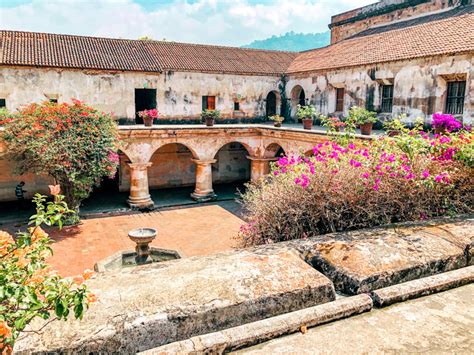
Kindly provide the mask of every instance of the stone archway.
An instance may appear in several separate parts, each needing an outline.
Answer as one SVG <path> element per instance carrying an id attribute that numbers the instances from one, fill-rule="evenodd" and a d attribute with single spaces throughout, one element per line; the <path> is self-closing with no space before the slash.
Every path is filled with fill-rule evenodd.
<path id="1" fill-rule="evenodd" d="M 282 148 L 280 144 L 276 143 L 271 143 L 265 148 L 264 157 L 265 158 L 278 158 L 282 156 L 286 155 L 286 153 L 284 149 Z"/>
<path id="2" fill-rule="evenodd" d="M 151 165 L 148 170 L 148 175 L 149 187 L 152 189 L 160 189 L 178 187 L 194 186 L 195 182 L 195 175 L 196 167 L 192 160 L 196 157 L 187 145 L 180 143 L 166 143 L 155 150 L 150 159 Z"/>
<path id="3" fill-rule="evenodd" d="M 251 152 L 245 146 L 245 145 L 239 142 L 229 142 L 219 148 L 214 157 L 215 161 L 212 170 L 213 184 L 243 183 L 250 180 L 250 162 L 247 157 L 251 155 Z"/>

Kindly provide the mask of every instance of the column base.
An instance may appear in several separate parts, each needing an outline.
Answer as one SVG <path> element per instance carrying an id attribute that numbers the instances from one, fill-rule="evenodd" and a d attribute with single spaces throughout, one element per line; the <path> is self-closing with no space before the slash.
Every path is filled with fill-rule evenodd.
<path id="1" fill-rule="evenodd" d="M 190 195 L 192 199 L 198 202 L 206 202 L 215 200 L 217 197 L 217 195 L 213 192 L 208 193 L 204 194 L 194 192 Z"/>
<path id="2" fill-rule="evenodd" d="M 128 198 L 127 202 L 131 209 L 136 210 L 149 210 L 154 209 L 154 203 L 149 194 L 148 197 L 138 198 L 134 198 L 130 197 Z"/>

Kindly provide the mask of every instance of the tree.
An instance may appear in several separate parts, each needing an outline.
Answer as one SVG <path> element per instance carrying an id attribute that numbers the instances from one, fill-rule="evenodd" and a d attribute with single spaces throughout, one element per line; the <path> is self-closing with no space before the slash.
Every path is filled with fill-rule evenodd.
<path id="1" fill-rule="evenodd" d="M 96 110 L 77 100 L 73 100 L 72 104 L 64 103 L 59 104 L 46 102 L 42 104 L 33 103 L 23 108 L 5 120 L 5 129 L 3 136 L 8 145 L 8 157 L 15 162 L 17 173 L 21 174 L 26 173 L 45 174 L 51 176 L 61 187 L 66 202 L 71 209 L 78 211 L 81 201 L 89 196 L 94 187 L 99 185 L 104 176 L 114 176 L 119 159 L 116 152 L 118 139 L 117 128 L 112 116 Z"/>
<path id="2" fill-rule="evenodd" d="M 51 253 L 50 244 L 51 240 L 41 226 L 48 226 L 61 225 L 61 219 L 72 212 L 63 200 L 63 196 L 55 195 L 54 202 L 45 203 L 47 197 L 37 194 L 34 200 L 36 204 L 36 214 L 30 218 L 30 228 L 23 232 L 19 232 L 15 238 L 6 232 L 0 230 L 0 354 L 10 354 L 18 336 L 32 320 L 38 317 L 50 320 L 67 319 L 71 313 L 76 318 L 81 318 L 91 302 L 95 302 L 95 297 L 87 288 L 83 281 L 91 277 L 94 272 L 86 270 L 82 276 L 77 276 L 72 279 L 64 279 L 49 269 L 45 260 Z M 51 186 L 52 193 L 56 194 L 59 190 L 59 186 Z"/>

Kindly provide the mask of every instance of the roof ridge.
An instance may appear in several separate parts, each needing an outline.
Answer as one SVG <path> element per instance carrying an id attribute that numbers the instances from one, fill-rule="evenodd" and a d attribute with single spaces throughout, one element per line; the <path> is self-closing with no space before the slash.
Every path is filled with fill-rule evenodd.
<path id="1" fill-rule="evenodd" d="M 18 30 L 0 29 L 0 33 L 4 32 L 46 35 L 57 36 L 73 37 L 78 38 L 88 38 L 109 40 L 120 41 L 126 41 L 134 43 L 148 42 L 164 44 L 174 44 L 201 47 L 223 48 L 226 49 L 236 49 L 248 51 L 252 51 L 274 53 L 282 53 L 297 54 L 298 52 L 279 50 L 274 50 L 251 48 L 232 46 L 209 44 L 193 43 L 174 41 L 163 40 L 147 39 L 146 40 L 136 39 L 109 37 L 98 36 L 82 35 L 73 34 L 57 33 L 46 32 L 30 31 Z"/>

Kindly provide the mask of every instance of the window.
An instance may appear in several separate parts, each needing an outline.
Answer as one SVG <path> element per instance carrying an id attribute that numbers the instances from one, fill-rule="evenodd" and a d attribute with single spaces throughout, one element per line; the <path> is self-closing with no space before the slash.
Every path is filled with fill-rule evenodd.
<path id="1" fill-rule="evenodd" d="M 462 114 L 463 112 L 466 81 L 451 81 L 447 83 L 447 92 L 446 105 L 445 112 L 449 114 Z"/>
<path id="2" fill-rule="evenodd" d="M 138 112 L 151 109 L 155 109 L 157 105 L 156 98 L 156 89 L 135 89 L 135 109 L 136 115 L 135 120 L 137 124 L 143 124 L 143 119 L 138 116 Z"/>
<path id="3" fill-rule="evenodd" d="M 6 99 L 2 98 L 0 100 L 0 108 L 5 108 L 6 106 Z"/>
<path id="4" fill-rule="evenodd" d="M 53 103 L 57 104 L 58 103 L 58 99 L 52 98 L 50 99 L 49 100 L 50 103 Z"/>
<path id="5" fill-rule="evenodd" d="M 234 111 L 239 111 L 240 109 L 240 103 L 238 102 L 234 102 Z"/>
<path id="6" fill-rule="evenodd" d="M 344 88 L 336 88 L 336 107 L 335 111 L 338 112 L 342 112 L 344 109 L 344 95 L 345 91 Z"/>
<path id="7" fill-rule="evenodd" d="M 381 88 L 381 112 L 387 113 L 391 113 L 392 112 L 393 98 L 393 85 L 382 85 Z"/>
<path id="8" fill-rule="evenodd" d="M 202 99 L 202 110 L 215 110 L 215 96 L 203 96 Z"/>

